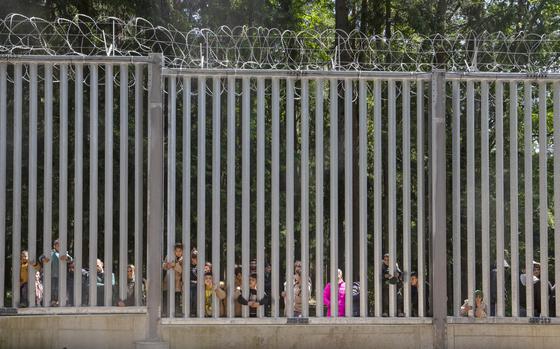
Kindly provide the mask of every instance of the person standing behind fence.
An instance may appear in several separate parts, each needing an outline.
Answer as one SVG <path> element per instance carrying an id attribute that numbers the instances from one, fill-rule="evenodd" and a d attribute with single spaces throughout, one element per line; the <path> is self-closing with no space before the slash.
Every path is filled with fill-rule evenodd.
<path id="1" fill-rule="evenodd" d="M 235 277 L 234 282 L 235 291 L 234 296 L 234 300 L 235 300 L 239 299 L 238 298 L 241 293 L 242 279 L 242 267 L 238 265 L 235 266 L 234 273 Z M 242 309 L 241 305 L 238 301 L 234 301 L 234 316 L 237 317 L 241 317 L 242 313 Z"/>
<path id="2" fill-rule="evenodd" d="M 42 304 L 43 300 L 44 289 L 43 284 L 43 268 L 44 264 L 48 263 L 49 259 L 45 255 L 41 255 L 38 259 L 39 262 L 33 263 L 33 267 L 36 271 L 35 276 L 35 294 L 36 302 L 37 306 L 44 305 Z"/>
<path id="3" fill-rule="evenodd" d="M 117 305 L 122 307 L 125 306 L 135 306 L 135 289 L 136 279 L 135 266 L 130 263 L 127 267 L 127 288 L 126 297 L 124 300 L 120 299 L 118 300 Z M 145 296 L 146 298 L 145 289 L 145 283 L 143 279 L 141 289 L 142 293 L 141 298 L 141 303 L 138 305 L 141 306 L 145 304 Z"/>
<path id="4" fill-rule="evenodd" d="M 498 271 L 498 267 L 494 264 L 491 269 L 490 274 L 490 315 L 495 316 L 497 312 L 497 289 L 498 283 L 497 284 Z M 504 303 L 507 303 L 509 297 L 507 288 L 506 284 L 511 277 L 510 273 L 510 267 L 506 260 L 503 260 L 503 271 L 504 275 L 502 287 Z"/>
<path id="5" fill-rule="evenodd" d="M 252 273 L 249 278 L 249 295 L 247 299 L 244 298 L 241 293 L 241 290 L 238 290 L 239 294 L 237 297 L 237 302 L 242 305 L 249 306 L 249 311 L 250 317 L 256 317 L 257 313 L 257 309 L 261 306 L 264 306 L 270 303 L 270 299 L 269 295 L 265 292 L 262 298 L 258 300 L 257 291 L 257 273 Z"/>
<path id="6" fill-rule="evenodd" d="M 551 284 L 546 285 L 542 285 L 540 278 L 541 274 L 541 268 L 540 263 L 534 261 L 532 262 L 533 270 L 532 276 L 523 269 L 519 279 L 520 283 L 519 290 L 520 316 L 527 316 L 526 291 L 527 284 L 533 284 L 533 316 L 537 317 L 540 316 L 541 310 L 541 287 L 547 287 L 549 290 L 549 296 L 553 289 Z M 549 302 L 549 299 L 546 299 L 545 302 Z"/>
<path id="7" fill-rule="evenodd" d="M 344 281 L 342 271 L 338 268 L 338 316 L 341 317 L 345 316 L 345 297 L 346 285 Z M 330 317 L 331 315 L 331 287 L 330 283 L 327 283 L 324 290 L 323 295 L 323 302 L 327 309 L 327 316 Z"/>
<path id="8" fill-rule="evenodd" d="M 88 304 L 89 293 L 88 290 L 88 271 L 84 269 L 76 270 L 74 261 L 68 261 L 67 266 L 67 301 L 67 306 L 80 306 L 83 304 Z M 81 294 L 82 304 L 75 304 L 74 283 L 75 278 L 82 278 L 82 287 Z"/>
<path id="9" fill-rule="evenodd" d="M 486 318 L 488 309 L 484 300 L 484 296 L 482 290 L 474 290 L 475 301 L 474 312 L 474 317 L 479 319 Z M 468 303 L 468 299 L 466 299 L 460 310 L 460 316 L 468 316 L 468 312 L 474 308 Z"/>
<path id="10" fill-rule="evenodd" d="M 104 263 L 99 259 L 97 259 L 96 266 L 96 274 L 89 273 L 89 278 L 88 282 L 96 282 L 97 294 L 97 306 L 104 306 L 104 290 L 105 286 L 104 282 L 105 278 Z M 111 304 L 106 304 L 109 306 L 116 304 L 116 299 L 115 295 L 116 291 L 115 287 L 115 276 L 113 272 L 111 275 Z"/>
<path id="11" fill-rule="evenodd" d="M 219 312 L 219 316 L 225 316 L 225 310 L 224 301 L 226 297 L 226 292 L 222 289 L 221 285 L 213 285 L 213 275 L 210 271 L 204 274 L 205 294 L 205 317 L 213 317 L 213 304 L 212 297 L 215 293 L 218 299 L 220 307 Z"/>
<path id="12" fill-rule="evenodd" d="M 75 266 L 74 261 L 69 261 L 67 264 L 67 275 L 66 279 L 67 299 L 67 305 L 69 306 L 73 306 L 74 304 L 74 286 L 75 270 Z"/>
<path id="13" fill-rule="evenodd" d="M 195 247 L 193 248 L 190 255 L 190 271 L 189 276 L 190 286 L 189 284 L 190 290 L 190 316 L 196 316 L 196 312 L 197 308 L 196 306 L 197 302 L 196 303 L 197 297 L 197 274 L 198 256 L 198 252 Z M 184 301 L 189 301 L 188 299 Z"/>
<path id="14" fill-rule="evenodd" d="M 29 266 L 28 255 L 28 251 L 22 250 L 20 256 L 20 302 L 19 307 L 25 307 L 29 306 L 28 297 L 28 279 L 29 273 L 28 275 Z"/>
<path id="15" fill-rule="evenodd" d="M 62 256 L 60 253 L 60 246 L 58 238 L 53 244 L 53 249 L 51 252 L 50 258 L 45 259 L 45 264 L 52 260 L 51 271 L 51 296 L 52 298 L 50 306 L 59 306 L 59 270 L 60 260 L 65 261 L 72 261 L 72 257 L 68 254 L 67 250 Z"/>
<path id="16" fill-rule="evenodd" d="M 174 292 L 175 302 L 175 314 L 178 316 L 182 316 L 181 306 L 182 284 L 183 260 L 183 247 L 182 243 L 176 243 L 174 247 L 174 257 L 167 257 L 165 262 L 163 264 L 163 270 L 169 270 L 173 269 L 174 271 L 175 288 Z M 168 297 L 167 295 L 168 291 L 168 273 L 165 273 L 163 284 L 163 310 L 165 314 L 168 310 L 168 301 L 167 303 Z"/>
<path id="17" fill-rule="evenodd" d="M 397 289 L 397 302 L 398 316 L 403 316 L 402 307 L 402 294 L 401 290 L 403 283 L 403 275 L 397 263 L 395 263 L 394 273 L 392 276 L 389 272 L 389 254 L 384 254 L 383 258 L 382 269 L 383 280 L 382 301 L 383 316 L 385 317 L 388 316 L 389 308 L 389 285 L 396 285 Z"/>
<path id="18" fill-rule="evenodd" d="M 426 281 L 423 286 L 424 295 L 424 299 L 419 300 L 419 284 L 418 275 L 416 271 L 412 271 L 410 275 L 411 298 L 411 302 L 410 313 L 412 317 L 419 317 L 419 304 L 420 300 L 424 305 L 425 313 L 428 317 L 430 313 L 428 309 L 426 300 L 429 299 L 429 295 L 430 289 L 429 285 Z"/>
<path id="19" fill-rule="evenodd" d="M 294 295 L 293 304 L 293 313 L 294 317 L 300 317 L 302 314 L 302 289 L 306 286 L 302 282 L 301 274 L 301 270 L 296 270 L 294 274 L 293 297 Z M 282 296 L 284 299 L 285 304 L 287 304 L 286 291 L 282 292 Z M 286 312 L 287 308 L 284 308 L 285 314 L 287 316 Z M 307 287 L 310 289 L 310 285 L 308 283 Z"/>

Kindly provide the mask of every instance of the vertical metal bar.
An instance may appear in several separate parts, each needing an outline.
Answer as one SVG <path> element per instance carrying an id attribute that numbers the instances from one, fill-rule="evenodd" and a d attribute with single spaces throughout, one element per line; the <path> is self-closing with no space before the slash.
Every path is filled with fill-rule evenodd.
<path id="1" fill-rule="evenodd" d="M 235 316 L 235 310 L 234 305 L 236 301 L 233 297 L 235 290 L 235 276 L 234 272 L 235 264 L 235 186 L 236 182 L 235 165 L 235 149 L 236 145 L 235 138 L 235 130 L 236 124 L 235 111 L 236 107 L 235 102 L 235 77 L 228 77 L 227 116 L 227 279 L 228 290 L 227 307 L 227 317 L 231 318 Z"/>
<path id="2" fill-rule="evenodd" d="M 119 298 L 125 301 L 127 294 L 127 270 L 128 260 L 127 256 L 128 244 L 128 68 L 126 64 L 120 64 L 120 145 L 120 153 L 119 162 L 120 170 L 119 197 L 120 201 L 119 206 L 119 290 Z M 138 283 L 142 282 L 140 279 Z"/>
<path id="3" fill-rule="evenodd" d="M 488 133 L 489 124 L 488 123 L 489 105 L 488 101 L 489 95 L 488 81 L 481 81 L 481 114 L 480 118 L 481 122 L 480 130 L 481 128 L 481 219 L 482 241 L 481 245 L 482 253 L 482 290 L 484 295 L 490 295 L 490 231 L 490 215 L 489 217 L 490 208 L 489 203 L 490 199 L 489 194 L 490 190 L 489 185 L 489 156 Z"/>
<path id="4" fill-rule="evenodd" d="M 452 139 L 452 207 L 452 223 L 453 245 L 453 313 L 455 317 L 459 316 L 460 307 L 462 302 L 461 295 L 462 280 L 461 279 L 461 186 L 461 167 L 460 150 L 461 144 L 460 125 L 461 121 L 460 98 L 460 82 L 455 79 L 452 83 L 453 98 L 452 100 L 453 106 Z"/>
<path id="5" fill-rule="evenodd" d="M 525 234 L 525 254 L 526 294 L 526 308 L 528 317 L 532 317 L 534 313 L 534 291 L 532 279 L 533 273 L 533 187 L 532 152 L 533 147 L 532 130 L 532 87 L 531 82 L 527 81 L 524 84 L 524 172 L 525 212 L 524 222 Z"/>
<path id="6" fill-rule="evenodd" d="M 112 269 L 113 263 L 113 66 L 110 64 L 105 64 L 105 120 L 104 129 L 105 133 L 104 138 L 105 147 L 104 152 L 104 238 L 104 306 L 112 306 L 112 293 L 113 273 Z"/>
<path id="7" fill-rule="evenodd" d="M 168 128 L 167 137 L 168 141 L 167 158 L 168 162 L 167 185 L 167 262 L 175 262 L 174 246 L 176 238 L 175 232 L 176 228 L 176 213 L 175 209 L 176 195 L 175 196 L 176 188 L 176 78 L 170 75 L 168 78 Z M 168 307 L 168 313 L 170 318 L 175 317 L 175 269 L 171 268 L 167 272 L 168 283 L 167 287 Z"/>
<path id="8" fill-rule="evenodd" d="M 403 270 L 407 271 L 411 270 L 411 261 L 410 210 L 411 201 L 410 184 L 411 180 L 410 169 L 410 80 L 404 80 L 402 96 L 403 124 L 403 178 L 403 216 L 402 220 L 403 226 Z M 410 308 L 411 296 L 411 292 L 409 280 L 409 276 L 406 276 L 404 281 L 403 308 L 405 316 L 409 317 L 411 314 Z"/>
<path id="9" fill-rule="evenodd" d="M 424 86 L 422 80 L 417 80 L 417 99 L 416 103 L 417 109 L 417 240 L 418 248 L 417 261 L 418 287 L 418 311 L 419 317 L 425 317 L 425 310 L 424 267 L 424 224 L 425 220 L 424 211 L 425 194 L 424 189 Z"/>
<path id="10" fill-rule="evenodd" d="M 212 265 L 213 281 L 214 287 L 219 287 L 220 271 L 220 211 L 220 198 L 221 188 L 220 183 L 221 171 L 220 167 L 221 157 L 220 151 L 221 127 L 220 123 L 221 111 L 220 99 L 221 99 L 221 77 L 213 77 L 213 122 L 212 131 L 213 139 L 212 143 L 213 147 L 212 180 Z M 212 304 L 213 316 L 216 318 L 220 316 L 220 301 L 214 293 L 213 298 L 213 306 Z"/>
<path id="11" fill-rule="evenodd" d="M 475 141 L 474 96 L 474 84 L 472 80 L 468 80 L 467 83 L 467 285 L 467 294 L 470 305 L 474 304 L 474 291 L 476 287 L 476 280 L 475 273 L 476 269 L 475 232 Z M 469 315 L 473 316 L 473 311 L 469 310 Z"/>
<path id="12" fill-rule="evenodd" d="M 29 108 L 29 190 L 28 213 L 28 245 L 29 261 L 34 262 L 37 260 L 37 173 L 38 156 L 37 152 L 38 146 L 38 91 L 37 64 L 30 64 L 30 85 Z M 35 276 L 36 270 L 33 268 L 28 268 L 28 302 L 30 307 L 36 306 L 35 290 L 36 284 Z M 0 138 L 4 136 L 0 133 Z M 0 167 L 3 167 L 2 163 L 0 163 Z M 4 175 L 0 171 L 0 176 Z"/>
<path id="13" fill-rule="evenodd" d="M 431 168 L 432 193 L 431 197 L 432 215 L 432 245 L 433 299 L 434 344 L 434 348 L 445 348 L 446 344 L 447 294 L 447 257 L 446 246 L 447 242 L 446 233 L 446 135 L 445 127 L 446 99 L 445 73 L 441 71 L 435 71 L 432 76 L 432 86 L 431 147 L 432 151 Z"/>
<path id="14" fill-rule="evenodd" d="M 264 78 L 258 78 L 257 81 L 257 189 L 257 205 L 256 209 L 257 213 L 257 223 L 256 227 L 257 233 L 257 298 L 261 300 L 264 295 L 264 263 L 265 241 L 265 184 L 264 180 L 265 170 L 265 102 L 264 95 L 265 89 Z M 257 308 L 257 316 L 261 318 L 264 314 L 264 306 Z"/>
<path id="15" fill-rule="evenodd" d="M 512 301 L 512 317 L 519 317 L 519 258 L 518 227 L 518 165 L 518 142 L 517 137 L 518 117 L 517 113 L 518 103 L 517 82 L 511 81 L 509 86 L 510 90 L 510 135 L 509 139 L 510 145 L 510 235 L 511 265 L 511 279 Z"/>
<path id="16" fill-rule="evenodd" d="M 163 235 L 164 191 L 164 151 L 163 140 L 164 136 L 163 123 L 163 93 L 161 77 L 161 68 L 164 57 L 160 54 L 150 54 L 151 62 L 148 73 L 148 157 L 147 228 L 147 264 L 148 268 L 147 275 L 148 282 L 147 299 L 147 308 L 148 316 L 146 338 L 152 340 L 158 340 L 158 321 L 161 303 L 161 270 Z"/>
<path id="17" fill-rule="evenodd" d="M 397 260 L 396 235 L 397 214 L 396 209 L 396 88 L 394 80 L 389 80 L 388 83 L 388 156 L 388 229 L 389 255 L 389 273 L 393 276 L 395 273 Z M 389 316 L 392 317 L 396 316 L 396 285 L 390 283 L 389 288 Z"/>
<path id="18" fill-rule="evenodd" d="M 379 318 L 382 314 L 382 285 L 381 264 L 380 264 L 382 253 L 382 187 L 383 183 L 382 172 L 383 168 L 382 161 L 382 124 L 381 120 L 382 106 L 381 80 L 375 80 L 374 85 L 374 163 L 374 285 L 375 299 L 374 303 L 375 309 L 375 316 Z"/>
<path id="19" fill-rule="evenodd" d="M 344 113 L 345 117 L 345 175 L 345 249 L 345 279 L 347 290 L 352 290 L 353 283 L 352 274 L 352 269 L 353 253 L 352 249 L 353 237 L 353 200 L 352 171 L 353 161 L 352 146 L 353 148 L 352 122 L 353 118 L 352 113 L 352 80 L 346 78 L 345 83 L 345 109 Z M 352 308 L 353 302 L 353 298 L 349 296 L 345 298 L 345 317 L 352 317 L 353 313 Z"/>
<path id="20" fill-rule="evenodd" d="M 45 71 L 45 141 L 44 145 L 45 149 L 44 180 L 44 205 L 43 228 L 43 250 L 50 260 L 51 257 L 52 241 L 52 221 L 53 183 L 52 185 L 53 177 L 53 114 L 53 68 L 52 64 L 45 64 Z M 52 263 L 46 263 L 44 266 L 44 272 L 43 276 L 44 290 L 43 302 L 45 306 L 50 306 L 51 300 L 51 267 Z"/>
<path id="21" fill-rule="evenodd" d="M 323 129 L 324 109 L 323 111 L 324 98 L 323 93 L 324 83 L 324 79 L 316 79 L 316 91 L 315 100 L 316 104 L 315 131 L 315 194 L 315 217 L 316 261 L 315 273 L 316 279 L 316 317 L 323 317 L 323 282 L 324 266 L 323 262 L 324 258 L 323 252 L 324 238 L 324 191 L 323 187 L 324 183 L 323 175 L 324 169 L 324 148 Z"/>
<path id="22" fill-rule="evenodd" d="M 59 176 L 60 180 L 59 189 L 59 229 L 60 251 L 61 255 L 67 254 L 68 238 L 68 234 L 67 230 L 68 226 L 68 65 L 62 64 L 60 68 L 60 133 Z M 59 261 L 59 306 L 66 306 L 67 300 L 67 263 L 64 259 Z"/>
<path id="23" fill-rule="evenodd" d="M 547 136 L 547 95 L 546 82 L 543 81 L 539 83 L 539 176 L 539 206 L 540 220 L 539 224 L 540 236 L 540 251 L 541 271 L 540 278 L 541 282 L 540 293 L 541 304 L 540 317 L 548 317 L 549 311 L 549 305 L 548 301 L 549 297 L 548 264 L 548 208 L 547 185 L 547 177 L 548 173 L 547 168 L 548 141 Z"/>
<path id="24" fill-rule="evenodd" d="M 89 277 L 91 281 L 89 284 L 89 306 L 97 306 L 97 284 L 93 281 L 96 276 L 96 271 L 98 235 L 98 178 L 98 68 L 96 64 L 91 64 L 89 69 L 90 71 L 90 111 L 89 115 L 90 121 L 90 149 L 89 200 Z"/>
<path id="25" fill-rule="evenodd" d="M 301 260 L 302 268 L 301 273 L 302 295 L 301 301 L 302 303 L 302 317 L 309 317 L 309 289 L 311 285 L 309 285 L 309 96 L 308 79 L 302 79 L 301 82 L 302 93 L 301 98 L 301 152 L 301 192 Z"/>
<path id="26" fill-rule="evenodd" d="M 191 242 L 191 150 L 191 78 L 185 75 L 183 79 L 183 169 L 182 216 L 182 240 L 184 252 L 183 277 L 183 288 L 182 292 L 183 306 L 183 313 L 184 317 L 190 317 L 191 310 L 190 305 L 190 300 L 192 296 L 190 284 Z"/>
<path id="27" fill-rule="evenodd" d="M 7 144 L 7 65 L 4 63 L 0 63 L 0 261 L 5 261 L 6 226 L 6 192 Z M 4 307 L 5 279 L 5 263 L 0 263 L 0 307 Z"/>
<path id="28" fill-rule="evenodd" d="M 279 225 L 280 221 L 279 214 L 279 204 L 280 194 L 279 189 L 280 177 L 280 122 L 279 99 L 279 79 L 272 77 L 272 95 L 271 99 L 272 105 L 272 135 L 271 154 L 272 158 L 271 171 L 271 259 L 271 275 L 272 311 L 271 316 L 276 318 L 280 316 L 280 303 L 279 290 L 280 286 L 279 279 L 280 272 L 279 265 Z"/>
<path id="29" fill-rule="evenodd" d="M 78 63 L 75 67 L 75 92 L 74 96 L 75 104 L 75 131 L 75 147 L 74 156 L 75 168 L 74 175 L 75 179 L 74 192 L 74 273 L 80 275 L 83 267 L 82 251 L 83 245 L 83 156 L 84 158 L 83 146 L 83 65 Z M 74 277 L 74 283 L 73 288 L 74 292 L 73 296 L 74 306 L 82 306 L 82 277 Z"/>
<path id="30" fill-rule="evenodd" d="M 286 317 L 293 317 L 293 300 L 294 295 L 293 291 L 294 263 L 294 185 L 295 181 L 294 178 L 295 174 L 294 167 L 294 155 L 295 151 L 294 142 L 295 125 L 294 118 L 294 89 L 295 79 L 288 78 L 286 81 L 286 95 L 287 99 L 286 110 L 286 306 Z"/>
<path id="31" fill-rule="evenodd" d="M 504 275 L 504 185 L 504 166 L 503 159 L 504 155 L 503 134 L 503 82 L 497 80 L 496 85 L 496 99 L 495 103 L 496 107 L 495 115 L 496 163 L 496 266 L 497 272 L 496 279 L 497 281 L 496 316 L 501 317 L 505 317 L 504 304 L 505 304 L 504 289 L 505 282 Z"/>
<path id="32" fill-rule="evenodd" d="M 134 141 L 135 155 L 134 166 L 135 170 L 134 181 L 134 199 L 134 249 L 135 277 L 135 306 L 143 305 L 143 238 L 144 197 L 143 188 L 143 143 L 144 139 L 143 120 L 143 65 L 135 65 L 135 120 Z"/>
<path id="33" fill-rule="evenodd" d="M 330 302 L 331 317 L 338 317 L 338 226 L 338 83 L 337 79 L 330 79 L 330 137 L 329 141 L 330 145 L 330 207 L 330 276 L 331 297 Z"/>
<path id="34" fill-rule="evenodd" d="M 14 66 L 14 146 L 13 189 L 13 212 L 12 235 L 12 307 L 18 307 L 20 302 L 20 256 L 21 244 L 22 206 L 22 160 L 23 140 L 22 87 L 23 78 L 22 77 L 22 65 L 17 62 Z"/>
<path id="35" fill-rule="evenodd" d="M 368 282 L 367 259 L 367 252 L 368 244 L 367 235 L 368 231 L 367 226 L 367 196 L 368 192 L 367 187 L 367 124 L 367 82 L 364 80 L 359 80 L 359 194 L 359 244 L 360 248 L 359 255 L 359 266 L 360 298 L 360 317 L 368 317 Z"/>
<path id="36" fill-rule="evenodd" d="M 560 82 L 554 82 L 553 104 L 554 126 L 554 176 L 553 184 L 554 183 L 554 228 L 555 274 L 555 280 L 560 280 L 560 146 L 555 146 L 560 144 Z M 555 289 L 556 305 L 556 309 L 557 318 L 560 314 L 560 302 L 558 301 L 560 298 L 560 287 L 556 286 Z"/>
<path id="37" fill-rule="evenodd" d="M 205 191 L 206 185 L 205 181 L 206 171 L 206 107 L 205 103 L 206 91 L 206 77 L 201 75 L 198 79 L 198 151 L 197 198 L 197 242 L 198 252 L 197 277 L 197 311 L 199 319 L 205 317 L 205 302 L 204 269 L 204 265 L 206 261 L 205 227 L 206 223 L 206 213 L 205 208 L 206 204 Z"/>
<path id="38" fill-rule="evenodd" d="M 244 77 L 242 81 L 242 170 L 242 279 L 242 291 L 244 299 L 248 299 L 249 294 L 250 252 L 250 114 L 251 110 L 250 99 L 250 78 Z M 242 314 L 243 317 L 249 317 L 249 307 L 243 307 Z"/>

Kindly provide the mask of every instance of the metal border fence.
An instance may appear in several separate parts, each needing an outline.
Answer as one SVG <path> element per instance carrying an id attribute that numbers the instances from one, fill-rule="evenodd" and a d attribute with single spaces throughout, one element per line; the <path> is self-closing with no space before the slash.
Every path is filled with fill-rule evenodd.
<path id="1" fill-rule="evenodd" d="M 322 290 L 326 280 L 330 282 L 330 304 L 338 304 L 337 271 L 342 264 L 347 285 L 360 281 L 360 293 L 356 305 L 360 318 L 384 317 L 383 296 L 388 295 L 387 323 L 401 314 L 410 319 L 412 310 L 410 272 L 416 266 L 418 278 L 418 317 L 432 317 L 436 330 L 443 331 L 447 315 L 460 316 L 463 296 L 475 305 L 475 290 L 480 288 L 488 300 L 488 316 L 519 318 L 548 317 L 557 315 L 558 303 L 541 302 L 537 309 L 533 290 L 538 285 L 527 281 L 536 255 L 540 256 L 539 300 L 557 298 L 558 288 L 546 287 L 552 270 L 556 281 L 558 276 L 560 180 L 556 142 L 560 139 L 559 76 L 516 73 L 299 72 L 274 70 L 183 69 L 165 68 L 160 54 L 143 57 L 8 56 L 0 58 L 0 259 L 11 253 L 11 264 L 0 266 L 0 307 L 7 305 L 5 284 L 11 284 L 12 306 L 20 303 L 20 253 L 25 236 L 30 261 L 37 262 L 41 250 L 36 244 L 41 239 L 43 254 L 51 253 L 54 218 L 58 218 L 58 238 L 62 254 L 72 244 L 76 270 L 97 265 L 99 232 L 103 231 L 105 261 L 113 261 L 113 194 L 114 136 L 119 135 L 119 205 L 117 281 L 112 280 L 113 262 L 106 263 L 101 285 L 88 281 L 87 304 L 79 291 L 72 294 L 74 304 L 111 306 L 114 291 L 122 301 L 127 293 L 127 267 L 131 254 L 137 267 L 134 305 L 141 305 L 143 269 L 147 277 L 147 309 L 154 339 L 162 301 L 162 270 L 163 252 L 172 257 L 176 241 L 182 240 L 185 253 L 198 246 L 197 280 L 204 280 L 204 261 L 211 261 L 213 284 L 225 280 L 227 321 L 235 316 L 235 259 L 241 257 L 241 296 L 248 298 L 252 258 L 256 259 L 257 299 L 264 297 L 266 264 L 270 263 L 271 311 L 260 308 L 255 317 L 294 318 L 294 292 L 286 286 L 285 306 L 281 306 L 282 279 L 291 286 L 296 255 L 301 254 L 301 279 L 315 281 L 314 293 L 302 287 L 301 318 L 312 318 L 308 300 L 316 295 L 316 318 L 325 317 Z M 197 282 L 194 292 L 183 278 L 181 316 L 177 316 L 174 292 L 167 293 L 167 315 L 171 318 L 207 317 L 206 304 L 198 301 L 192 310 L 190 298 L 207 299 L 203 282 Z M 393 283 L 384 288 L 382 256 L 389 253 L 388 273 L 394 275 L 402 259 L 402 301 Z M 99 229 L 99 181 L 100 125 L 104 132 L 103 230 Z M 88 245 L 84 250 L 85 203 L 84 141 L 89 145 Z M 60 259 L 58 280 L 59 306 L 67 305 L 67 264 Z M 50 304 L 53 271 L 46 262 L 43 275 L 46 304 Z M 538 159 L 538 210 L 533 210 L 533 158 Z M 134 158 L 134 191 L 128 191 L 129 158 Z M 220 299 L 213 293 L 211 317 L 220 318 Z M 354 318 L 352 297 L 345 298 L 345 317 Z M 519 151 L 523 151 L 523 190 L 519 190 Z M 128 130 L 134 114 L 134 146 L 131 152 Z M 73 201 L 69 203 L 69 168 L 73 168 Z M 175 289 L 173 269 L 167 272 L 169 290 Z M 86 98 L 89 102 L 89 128 L 84 130 Z M 81 278 L 73 278 L 73 290 L 85 289 Z M 181 231 L 177 227 L 177 202 L 181 201 Z M 37 191 L 38 179 L 43 179 L 42 207 Z M 59 152 L 58 170 L 53 172 L 53 151 Z M 27 196 L 27 222 L 22 215 L 24 191 Z M 28 287 L 28 298 L 32 307 L 36 287 Z M 37 273 L 29 267 L 27 277 L 32 286 Z M 69 105 L 69 82 L 73 84 L 74 106 Z M 358 211 L 358 230 L 351 224 L 355 207 Z M 357 168 L 359 181 L 355 192 L 351 182 Z M 112 121 L 115 109 L 121 118 L 118 129 Z M 134 232 L 134 251 L 129 250 L 129 232 Z M 206 144 L 211 139 L 211 160 L 207 161 Z M 344 193 L 343 208 L 338 207 L 340 191 Z M 59 216 L 53 216 L 53 204 L 59 204 Z M 534 217 L 538 215 L 538 234 L 534 234 Z M 240 315 L 244 319 L 252 315 L 246 307 Z M 538 123 L 538 138 L 533 135 L 532 124 Z M 129 214 L 134 216 L 134 228 L 128 226 Z M 24 143 L 24 121 L 30 136 Z M 226 196 L 225 215 L 219 203 Z M 235 191 L 241 185 L 240 206 Z M 402 195 L 402 207 L 397 207 L 397 195 Z M 462 282 L 462 270 L 466 270 L 466 288 Z M 120 87 L 118 97 L 112 92 L 115 84 Z M 99 85 L 105 87 L 101 105 Z M 39 124 L 44 127 L 43 135 L 36 134 Z M 205 177 L 209 168 L 212 174 L 208 185 Z M 178 121 L 182 127 L 181 138 L 177 137 Z M 70 237 L 68 224 L 71 220 L 74 234 Z M 332 308 L 332 317 L 339 315 L 337 306 Z M 270 183 L 270 193 L 265 193 L 265 182 Z M 253 197 L 256 201 L 256 212 L 251 211 Z M 532 245 L 538 236 L 538 253 Z M 43 225 L 36 220 L 40 209 Z M 523 147 L 518 146 L 521 128 Z M 518 215 L 521 200 L 524 216 Z M 24 167 L 25 149 L 29 166 Z M 547 166 L 555 167 L 550 177 Z M 374 202 L 367 200 L 371 189 Z M 44 148 L 37 146 L 43 136 Z"/>

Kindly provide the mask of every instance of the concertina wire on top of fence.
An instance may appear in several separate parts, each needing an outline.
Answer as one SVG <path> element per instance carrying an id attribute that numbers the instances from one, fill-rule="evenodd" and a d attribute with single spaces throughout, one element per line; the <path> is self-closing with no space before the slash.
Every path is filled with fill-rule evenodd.
<path id="1" fill-rule="evenodd" d="M 297 31 L 258 27 L 232 27 L 222 26 L 214 30 L 196 28 L 183 32 L 172 26 L 157 26 L 142 17 L 127 20 L 111 17 L 95 19 L 85 15 L 77 15 L 71 19 L 60 18 L 49 20 L 12 13 L 0 21 L 0 55 L 38 54 L 47 55 L 72 55 L 137 56 L 155 52 L 164 53 L 167 67 L 196 68 L 281 69 L 292 70 L 427 71 L 442 67 L 449 71 L 556 72 L 560 70 L 560 33 L 541 35 L 521 32 L 511 35 L 500 32 L 494 33 L 470 33 L 452 36 L 438 35 L 427 36 L 417 35 L 409 37 L 397 31 L 389 38 L 382 35 L 368 35 L 356 30 L 349 32 L 338 30 L 315 31 L 311 30 Z"/>

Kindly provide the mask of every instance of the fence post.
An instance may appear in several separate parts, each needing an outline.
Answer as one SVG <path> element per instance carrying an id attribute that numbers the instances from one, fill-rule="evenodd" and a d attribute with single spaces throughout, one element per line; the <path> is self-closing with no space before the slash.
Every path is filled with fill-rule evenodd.
<path id="1" fill-rule="evenodd" d="M 162 248 L 163 238 L 163 195 L 164 191 L 163 174 L 163 93 L 161 77 L 163 57 L 161 53 L 152 53 L 150 57 L 148 84 L 148 162 L 147 207 L 147 320 L 146 341 L 136 343 L 136 348 L 168 348 L 168 343 L 161 342 L 161 338 L 158 332 L 158 322 L 160 317 L 162 280 L 161 275 Z"/>
<path id="2" fill-rule="evenodd" d="M 434 70 L 432 74 L 431 115 L 431 158 L 430 162 L 431 186 L 431 228 L 431 240 L 432 256 L 430 269 L 432 274 L 432 303 L 434 334 L 434 348 L 446 348 L 447 289 L 447 274 L 446 267 L 447 263 L 446 242 L 446 157 L 445 106 L 446 99 L 445 82 L 445 72 L 441 70 Z"/>

